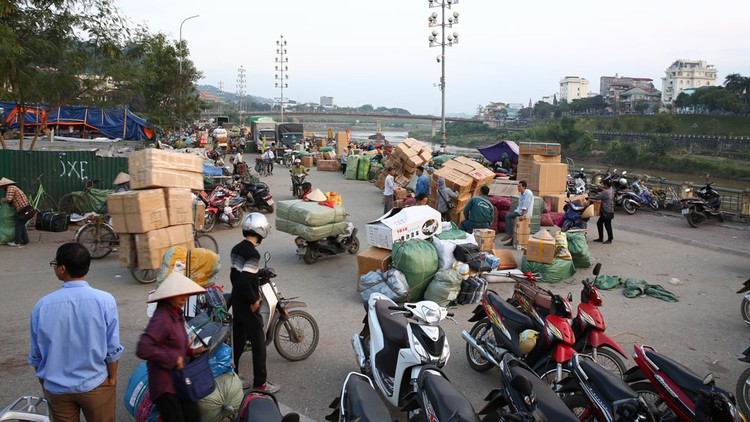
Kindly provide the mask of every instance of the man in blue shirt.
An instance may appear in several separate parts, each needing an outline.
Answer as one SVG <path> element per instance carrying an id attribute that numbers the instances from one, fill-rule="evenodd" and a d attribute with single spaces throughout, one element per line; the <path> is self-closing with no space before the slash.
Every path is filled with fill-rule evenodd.
<path id="1" fill-rule="evenodd" d="M 430 184 L 428 178 L 424 174 L 424 167 L 420 166 L 416 168 L 417 181 L 415 191 L 415 195 L 422 193 L 429 198 L 430 192 Z"/>
<path id="2" fill-rule="evenodd" d="M 88 271 L 91 259 L 88 250 L 78 243 L 67 243 L 58 248 L 55 259 L 49 263 L 57 278 L 63 282 L 62 288 L 40 299 L 32 311 L 30 322 L 31 345 L 27 363 L 35 368 L 54 420 L 61 421 L 79 421 L 82 410 L 87 421 L 115 421 L 116 385 L 118 362 L 124 349 L 119 340 L 119 322 L 116 301 L 110 293 L 91 288 L 84 278 Z"/>
<path id="3" fill-rule="evenodd" d="M 506 226 L 505 227 L 506 236 L 500 240 L 504 242 L 509 241 L 504 245 L 509 246 L 512 244 L 514 225 L 514 218 L 517 217 L 522 221 L 527 218 L 532 218 L 534 197 L 531 190 L 527 189 L 527 182 L 523 180 L 518 182 L 518 191 L 520 194 L 518 207 L 514 211 L 507 214 L 505 218 Z"/>

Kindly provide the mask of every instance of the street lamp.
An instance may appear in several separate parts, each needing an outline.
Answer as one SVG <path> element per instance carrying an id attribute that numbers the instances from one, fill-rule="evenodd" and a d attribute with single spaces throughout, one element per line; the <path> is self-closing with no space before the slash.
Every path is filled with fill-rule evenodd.
<path id="1" fill-rule="evenodd" d="M 452 6 L 458 3 L 458 0 L 428 0 L 429 8 L 441 8 L 440 20 L 437 12 L 433 12 L 428 18 L 428 26 L 433 28 L 440 27 L 440 31 L 434 28 L 428 38 L 430 47 L 441 47 L 441 53 L 437 58 L 437 62 L 441 64 L 441 76 L 439 86 L 441 93 L 441 148 L 444 152 L 446 145 L 445 101 L 445 47 L 458 43 L 459 34 L 455 32 L 446 36 L 446 28 L 450 28 L 459 21 L 459 12 L 454 12 L 446 18 L 446 9 L 450 10 Z"/>
<path id="2" fill-rule="evenodd" d="M 276 62 L 275 71 L 276 71 L 275 78 L 278 82 L 275 83 L 275 87 L 280 89 L 281 98 L 280 103 L 281 114 L 280 121 L 282 124 L 284 120 L 284 88 L 288 88 L 287 79 L 288 81 L 288 65 L 287 67 L 288 60 L 286 47 L 287 43 L 283 35 L 280 35 L 280 39 L 276 41 L 277 46 L 275 62 Z"/>
<path id="3" fill-rule="evenodd" d="M 242 64 L 238 70 L 237 83 L 237 87 L 238 105 L 241 123 L 241 126 L 244 125 L 244 121 L 242 117 L 243 110 L 242 106 L 243 100 L 245 94 L 246 80 L 246 70 Z"/>
<path id="4" fill-rule="evenodd" d="M 182 28 L 184 23 L 188 20 L 199 17 L 201 15 L 193 15 L 183 20 L 180 25 L 179 34 L 179 40 L 178 45 L 180 50 L 179 55 L 179 74 L 180 90 L 179 94 L 180 98 L 179 111 L 179 116 L 180 132 L 182 125 L 182 102 L 183 94 L 182 70 L 183 52 L 184 54 L 182 43 Z"/>

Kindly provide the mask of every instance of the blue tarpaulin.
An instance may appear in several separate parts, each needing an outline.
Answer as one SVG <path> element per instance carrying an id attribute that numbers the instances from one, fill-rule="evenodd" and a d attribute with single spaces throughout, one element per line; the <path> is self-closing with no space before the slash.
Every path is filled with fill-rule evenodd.
<path id="1" fill-rule="evenodd" d="M 476 149 L 488 160 L 493 163 L 498 162 L 502 162 L 503 153 L 507 153 L 512 163 L 518 163 L 519 149 L 518 145 L 512 141 L 503 141 L 491 146 Z"/>

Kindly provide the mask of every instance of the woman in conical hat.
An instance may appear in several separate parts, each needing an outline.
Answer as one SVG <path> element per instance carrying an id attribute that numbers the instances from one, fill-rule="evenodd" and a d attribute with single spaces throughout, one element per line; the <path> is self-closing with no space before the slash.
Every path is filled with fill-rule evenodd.
<path id="1" fill-rule="evenodd" d="M 149 388 L 149 392 L 164 422 L 175 421 L 200 421 L 200 410 L 196 402 L 188 402 L 178 396 L 172 376 L 172 372 L 183 368 L 189 355 L 195 356 L 206 351 L 204 346 L 194 349 L 189 348 L 190 342 L 187 336 L 183 314 L 183 307 L 191 295 L 205 292 L 204 288 L 178 272 L 173 271 L 149 298 L 148 303 L 157 302 L 157 307 L 149 323 L 137 344 L 136 353 L 138 357 L 147 361 Z"/>

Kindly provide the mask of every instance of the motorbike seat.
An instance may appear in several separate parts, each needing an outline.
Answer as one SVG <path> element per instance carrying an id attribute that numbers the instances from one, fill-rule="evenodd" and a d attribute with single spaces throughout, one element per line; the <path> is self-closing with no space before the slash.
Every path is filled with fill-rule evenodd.
<path id="1" fill-rule="evenodd" d="M 568 408 L 555 391 L 554 391 L 534 373 L 520 366 L 512 366 L 511 371 L 512 377 L 521 376 L 527 379 L 531 382 L 533 392 L 535 396 L 538 409 L 542 411 L 546 417 L 548 421 L 579 421 L 576 417 Z"/>
<path id="2" fill-rule="evenodd" d="M 243 410 L 243 416 L 252 415 L 252 420 L 266 421 L 271 422 L 282 422 L 282 416 L 277 403 L 271 397 L 259 395 L 257 394 L 250 400 L 248 396 L 243 400 L 246 404 L 246 406 Z M 248 394 L 250 397 L 253 393 Z"/>
<path id="3" fill-rule="evenodd" d="M 425 392 L 436 414 L 438 420 L 449 421 L 478 421 L 480 420 L 467 398 L 463 395 L 444 377 L 438 374 L 428 371 L 423 371 L 420 375 L 419 381 L 421 389 Z"/>
<path id="4" fill-rule="evenodd" d="M 598 393 L 602 395 L 610 404 L 621 400 L 634 399 L 638 398 L 637 393 L 626 383 L 619 377 L 601 366 L 590 360 L 582 357 L 579 361 L 581 367 L 588 377 L 590 382 L 594 385 Z"/>
<path id="5" fill-rule="evenodd" d="M 389 342 L 401 348 L 409 347 L 408 340 L 407 329 L 408 319 L 402 314 L 391 315 L 394 311 L 388 309 L 388 307 L 393 305 L 392 302 L 385 300 L 378 300 L 375 305 L 377 317 L 382 329 L 385 339 Z"/>
<path id="6" fill-rule="evenodd" d="M 703 383 L 703 379 L 682 364 L 656 352 L 651 351 L 647 351 L 646 356 L 657 366 L 673 381 L 682 389 L 683 389 L 688 397 L 695 399 L 700 391 L 705 388 Z"/>
<path id="7" fill-rule="evenodd" d="M 234 206 L 242 202 L 244 199 L 240 197 L 236 198 L 230 199 L 229 204 L 230 206 Z"/>
<path id="8" fill-rule="evenodd" d="M 500 315 L 504 318 L 514 322 L 526 328 L 534 328 L 534 324 L 531 318 L 516 309 L 505 301 L 501 299 L 498 295 L 493 292 L 488 292 L 487 295 L 489 301 L 492 307 L 496 309 Z"/>
<path id="9" fill-rule="evenodd" d="M 362 422 L 377 422 L 390 420 L 390 416 L 389 411 L 376 392 L 366 379 L 360 376 L 351 376 L 347 386 L 348 391 L 347 396 L 345 413 L 349 416 L 348 420 L 358 420 Z"/>

